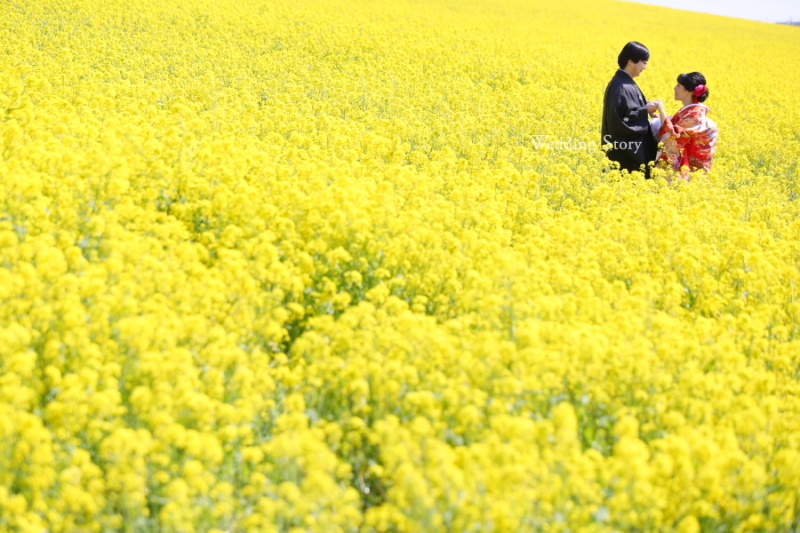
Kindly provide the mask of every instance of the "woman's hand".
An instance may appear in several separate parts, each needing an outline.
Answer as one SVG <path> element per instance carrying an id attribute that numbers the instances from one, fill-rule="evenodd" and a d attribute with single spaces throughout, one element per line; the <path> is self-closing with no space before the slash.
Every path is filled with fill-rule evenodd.
<path id="1" fill-rule="evenodd" d="M 662 122 L 666 120 L 666 115 L 663 103 L 661 100 L 656 100 L 655 103 L 656 103 L 659 116 L 661 118 Z"/>

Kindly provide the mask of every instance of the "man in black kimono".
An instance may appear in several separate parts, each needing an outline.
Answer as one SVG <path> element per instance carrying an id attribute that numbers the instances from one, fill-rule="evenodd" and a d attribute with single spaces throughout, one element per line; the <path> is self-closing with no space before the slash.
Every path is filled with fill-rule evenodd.
<path id="1" fill-rule="evenodd" d="M 640 170 L 644 171 L 645 177 L 650 178 L 650 170 L 648 163 L 654 161 L 657 153 L 657 142 L 648 117 L 656 112 L 657 106 L 656 102 L 647 102 L 643 94 L 634 80 L 646 68 L 649 57 L 649 50 L 639 42 L 628 42 L 618 57 L 619 69 L 608 85 L 605 92 L 601 133 L 603 146 L 612 145 L 607 154 L 608 159 L 618 162 L 621 168 L 629 171 Z"/>

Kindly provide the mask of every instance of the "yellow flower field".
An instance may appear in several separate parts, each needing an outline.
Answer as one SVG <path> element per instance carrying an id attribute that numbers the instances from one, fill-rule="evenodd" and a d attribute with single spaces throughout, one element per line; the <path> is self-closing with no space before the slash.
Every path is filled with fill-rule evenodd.
<path id="1" fill-rule="evenodd" d="M 180 1 L 6 0 L 0 8 L 0 532 L 581 532 L 787 532 L 800 530 L 800 168 L 800 29 L 609 1 L 417 0 L 186 0 Z M 641 40 L 653 54 L 638 84 L 675 113 L 672 91 L 678 74 L 698 70 L 708 78 L 710 115 L 721 129 L 712 173 L 672 185 L 610 170 L 599 145 L 602 97 L 624 43 Z"/>

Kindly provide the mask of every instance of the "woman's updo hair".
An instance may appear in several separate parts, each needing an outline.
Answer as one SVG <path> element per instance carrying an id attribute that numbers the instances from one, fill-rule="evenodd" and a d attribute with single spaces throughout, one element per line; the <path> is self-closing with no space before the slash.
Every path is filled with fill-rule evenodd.
<path id="1" fill-rule="evenodd" d="M 700 85 L 706 86 L 706 79 L 700 72 L 693 72 L 692 73 L 680 74 L 677 79 L 678 83 L 682 85 L 688 92 L 693 92 L 696 87 Z M 698 102 L 703 102 L 709 97 L 709 89 L 706 87 L 705 91 L 700 95 L 694 96 Z"/>

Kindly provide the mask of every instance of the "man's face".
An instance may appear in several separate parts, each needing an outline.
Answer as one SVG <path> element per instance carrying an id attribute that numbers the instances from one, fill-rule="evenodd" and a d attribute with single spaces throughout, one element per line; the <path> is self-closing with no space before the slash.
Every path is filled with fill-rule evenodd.
<path id="1" fill-rule="evenodd" d="M 637 63 L 635 63 L 631 60 L 629 60 L 629 71 L 634 78 L 640 75 L 642 71 L 646 69 L 647 65 L 647 61 L 641 60 Z"/>

